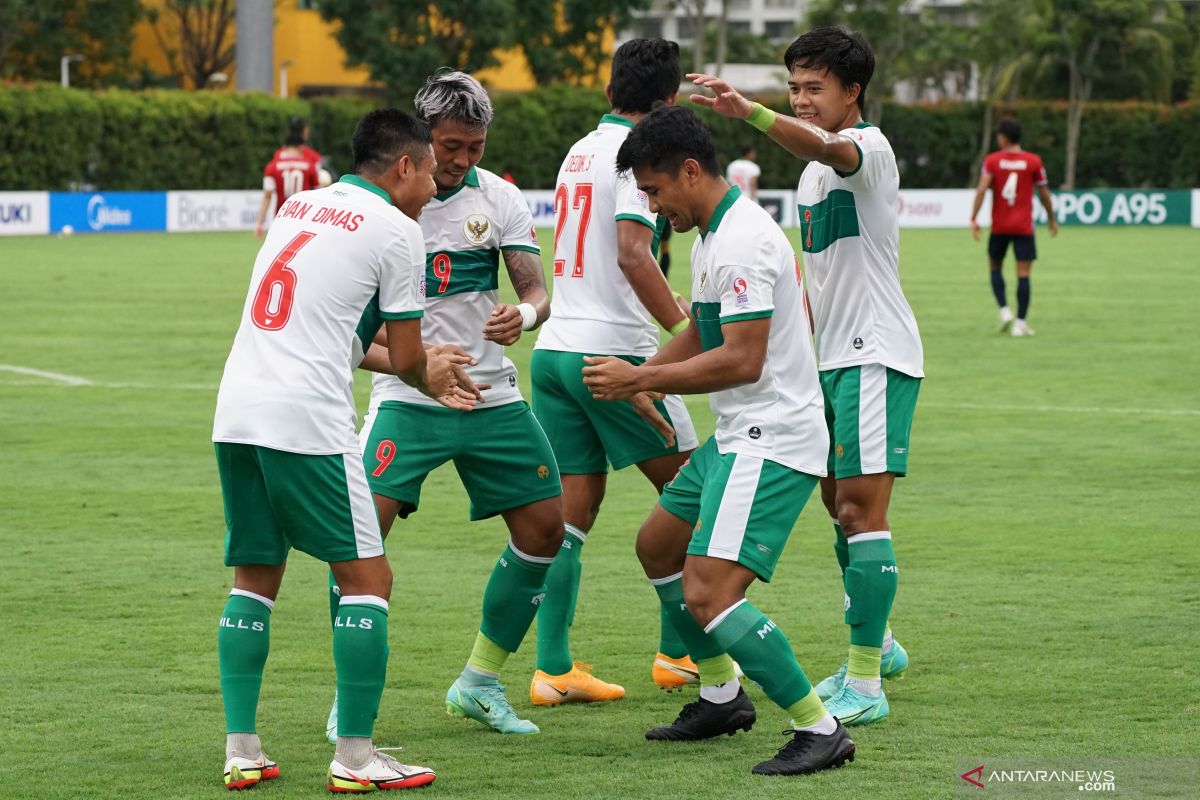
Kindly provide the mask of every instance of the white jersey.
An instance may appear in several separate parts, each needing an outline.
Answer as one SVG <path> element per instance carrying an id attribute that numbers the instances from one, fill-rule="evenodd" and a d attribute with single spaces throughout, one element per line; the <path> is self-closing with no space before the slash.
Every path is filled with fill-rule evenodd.
<path id="1" fill-rule="evenodd" d="M 875 125 L 863 124 L 839 132 L 855 141 L 863 156 L 858 171 L 842 176 L 832 167 L 812 161 L 802 173 L 797 194 L 807 288 L 815 323 L 815 337 L 820 370 L 879 363 L 913 377 L 923 377 L 923 350 L 915 318 L 899 283 L 898 169 L 891 145 Z"/>
<path id="2" fill-rule="evenodd" d="M 754 161 L 746 159 L 736 159 L 727 166 L 726 177 L 728 182 L 738 187 L 747 197 L 752 192 L 757 191 L 753 181 L 761 175 L 761 169 Z"/>
<path id="3" fill-rule="evenodd" d="M 256 260 L 239 328 L 226 363 L 218 395 L 212 440 L 251 444 L 302 454 L 359 453 L 355 405 L 351 389 L 356 327 L 366 307 L 376 298 L 383 319 L 420 318 L 423 305 L 424 250 L 419 226 L 391 204 L 385 193 L 365 180 L 350 175 L 329 187 L 295 194 L 281 206 Z"/>
<path id="4" fill-rule="evenodd" d="M 560 168 L 556 184 L 553 294 L 550 319 L 542 327 L 536 349 L 616 355 L 650 356 L 658 350 L 658 330 L 650 314 L 640 301 L 617 264 L 617 221 L 630 220 L 655 228 L 657 216 L 648 210 L 648 199 L 628 174 L 618 175 L 615 169 L 616 154 L 634 124 L 625 118 L 610 114 L 603 116 L 597 129 L 573 145 Z"/>
<path id="5" fill-rule="evenodd" d="M 765 317 L 771 318 L 765 362 L 758 382 L 710 393 L 710 408 L 717 419 L 715 436 L 720 453 L 739 453 L 768 459 L 813 476 L 826 476 L 829 442 L 821 390 L 796 258 L 787 238 L 766 211 L 731 186 L 708 224 L 708 231 L 695 239 L 691 259 L 693 313 L 704 351 L 723 344 L 723 324 Z"/>
<path id="6" fill-rule="evenodd" d="M 498 301 L 498 278 L 502 250 L 521 250 L 540 255 L 530 210 L 519 189 L 490 172 L 473 167 L 458 188 L 437 196 L 424 207 L 419 221 L 425 243 L 425 275 L 427 294 L 421 337 L 426 344 L 453 344 L 461 346 L 479 363 L 468 370 L 475 383 L 490 384 L 493 388 L 483 393 L 487 408 L 522 400 L 515 367 L 505 355 L 503 346 L 483 338 L 483 329 Z M 392 375 L 374 374 L 371 398 L 372 409 L 387 400 L 434 406 L 438 403 Z"/>

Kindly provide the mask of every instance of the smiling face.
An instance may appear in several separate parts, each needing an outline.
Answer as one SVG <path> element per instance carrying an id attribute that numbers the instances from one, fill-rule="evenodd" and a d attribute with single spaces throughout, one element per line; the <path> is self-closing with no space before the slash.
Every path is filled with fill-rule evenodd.
<path id="1" fill-rule="evenodd" d="M 803 68 L 797 65 L 791 69 L 788 83 L 790 105 L 796 117 L 829 132 L 836 132 L 852 126 L 862 119 L 856 102 L 860 92 L 858 84 L 853 84 L 847 90 L 837 77 L 826 69 Z"/>
<path id="2" fill-rule="evenodd" d="M 648 166 L 634 167 L 633 174 L 638 188 L 647 195 L 649 211 L 666 217 L 674 230 L 681 233 L 692 229 L 698 224 L 693 204 L 697 194 L 694 190 L 700 167 L 694 160 L 688 159 L 682 165 L 675 176 L 665 172 L 659 172 Z"/>
<path id="3" fill-rule="evenodd" d="M 432 129 L 434 154 L 437 161 L 437 168 L 433 175 L 439 192 L 451 191 L 461 185 L 468 171 L 480 161 L 484 153 L 487 134 L 487 129 L 474 131 L 462 122 L 447 119 L 441 121 Z"/>
<path id="4" fill-rule="evenodd" d="M 417 157 L 405 156 L 396 162 L 394 169 L 397 180 L 394 189 L 390 192 L 393 204 L 413 220 L 419 219 L 422 210 L 438 191 L 434 176 L 440 165 L 435 160 L 432 148 L 427 147 L 418 151 Z"/>

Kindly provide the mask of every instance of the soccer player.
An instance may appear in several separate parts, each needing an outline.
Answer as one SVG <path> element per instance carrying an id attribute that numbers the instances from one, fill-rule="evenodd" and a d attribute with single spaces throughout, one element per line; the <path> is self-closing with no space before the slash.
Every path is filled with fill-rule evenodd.
<path id="1" fill-rule="evenodd" d="M 726 178 L 729 183 L 739 187 L 742 193 L 751 200 L 757 202 L 758 186 L 758 179 L 762 172 L 756 161 L 756 152 L 753 145 L 745 145 L 740 152 L 740 157 L 729 163 L 726 173 Z"/>
<path id="2" fill-rule="evenodd" d="M 274 201 L 277 209 L 293 194 L 328 185 L 329 181 L 322 173 L 320 153 L 307 146 L 308 129 L 304 120 L 298 116 L 289 119 L 289 128 L 283 146 L 277 150 L 264 169 L 263 189 L 264 193 L 254 234 L 260 238 L 264 232 L 267 213 Z"/>
<path id="3" fill-rule="evenodd" d="M 602 117 L 597 129 L 575 143 L 564 160 L 556 180 L 552 316 L 540 333 L 531 362 L 533 408 L 553 447 L 562 475 L 566 537 L 547 578 L 547 595 L 538 612 L 538 658 L 530 695 L 535 704 L 615 700 L 625 695 L 622 686 L 601 681 L 572 661 L 568 635 L 579 590 L 582 549 L 597 517 L 605 493 L 608 466 L 619 469 L 635 464 L 660 493 L 698 442 L 682 400 L 674 396 L 656 403 L 657 425 L 648 421 L 629 403 L 597 403 L 581 382 L 585 355 L 614 355 L 638 364 L 658 350 L 656 321 L 674 335 L 685 329 L 690 320 L 669 287 L 652 252 L 657 219 L 629 176 L 618 176 L 614 168 L 616 152 L 635 123 L 658 102 L 673 103 L 680 81 L 678 45 L 661 39 L 634 39 L 623 44 L 614 54 L 611 81 L 606 90 L 613 110 Z M 659 652 L 651 672 L 664 689 L 696 681 L 695 667 L 668 621 L 662 617 Z"/>
<path id="4" fill-rule="evenodd" d="M 434 345 L 461 344 L 476 365 L 471 378 L 488 387 L 481 407 L 468 413 L 443 408 L 395 377 L 379 373 L 374 376 L 369 413 L 361 433 L 366 470 L 383 530 L 418 509 L 422 485 L 430 471 L 452 460 L 470 497 L 472 521 L 502 515 L 511 539 L 500 555 L 484 593 L 482 622 L 465 668 L 445 696 L 449 713 L 474 719 L 502 733 L 534 734 L 539 727 L 517 715 L 497 679 L 506 660 L 518 648 L 535 617 L 545 589 L 546 574 L 563 540 L 560 478 L 551 445 L 518 388 L 516 370 L 503 351 L 546 320 L 550 309 L 530 208 L 516 186 L 479 167 L 493 113 L 487 93 L 475 78 L 462 72 L 442 71 L 430 77 L 415 98 L 416 114 L 432 128 L 437 193 L 420 214 L 425 249 L 424 279 L 428 294 L 422 326 L 423 340 Z M 520 302 L 516 305 L 498 302 L 498 276 L 502 258 Z M 329 727 L 336 724 L 336 700 Z"/>
<path id="5" fill-rule="evenodd" d="M 638 554 L 667 614 L 700 667 L 702 684 L 722 695 L 688 704 L 674 723 L 648 731 L 647 739 L 701 739 L 752 727 L 756 713 L 735 675 L 732 657 L 791 718 L 788 741 L 773 758 L 752 768 L 756 775 L 794 775 L 836 767 L 853 758 L 855 746 L 842 726 L 825 710 L 778 625 L 747 600 L 745 591 L 756 579 L 769 582 L 799 514 L 824 472 L 828 448 L 821 393 L 795 254 L 770 215 L 721 178 L 713 143 L 705 125 L 687 108 L 664 108 L 642 118 L 616 155 L 618 170 L 632 170 L 639 188 L 648 195 L 651 210 L 667 216 L 676 231 L 700 228 L 691 256 L 693 325 L 639 367 L 612 357 L 588 358 L 583 381 L 598 399 L 620 400 L 636 392 L 709 393 L 717 429 L 668 485 L 637 536 Z"/>
<path id="6" fill-rule="evenodd" d="M 1016 120 L 1008 119 L 1000 122 L 995 132 L 1000 149 L 985 157 L 972 209 L 971 222 L 972 235 L 977 242 L 980 237 L 980 227 L 976 220 L 986 192 L 992 188 L 991 218 L 992 224 L 987 246 L 992 289 L 999 307 L 999 332 L 1011 331 L 1011 336 L 1033 336 L 1034 330 L 1025 322 L 1031 296 L 1030 274 L 1036 255 L 1032 200 L 1035 186 L 1047 216 L 1051 236 L 1056 236 L 1058 231 L 1045 169 L 1039 156 L 1020 148 L 1021 126 Z M 1010 242 L 1016 259 L 1018 309 L 1015 317 L 1008 304 L 1002 266 Z"/>
<path id="7" fill-rule="evenodd" d="M 234 567 L 234 585 L 218 626 L 218 652 L 227 732 L 225 782 L 228 789 L 243 789 L 279 775 L 279 766 L 263 753 L 256 727 L 256 712 L 268 648 L 271 615 L 292 546 L 328 563 L 343 590 L 332 637 L 340 704 L 336 752 L 328 772 L 328 789 L 355 792 L 426 785 L 436 777 L 429 768 L 404 765 L 374 747 L 371 736 L 385 678 L 389 598 L 392 580 L 355 433 L 355 410 L 351 392 L 352 339 L 362 311 L 375 296 L 386 325 L 390 368 L 409 385 L 450 408 L 470 409 L 476 400 L 459 387 L 451 361 L 426 355 L 421 338 L 423 248 L 419 226 L 411 220 L 434 192 L 431 138 L 428 126 L 394 108 L 369 112 L 356 126 L 352 143 L 356 173 L 325 189 L 296 194 L 283 204 L 257 257 L 238 330 L 220 382 L 213 432 L 226 518 L 225 564 Z"/>
<path id="8" fill-rule="evenodd" d="M 884 720 L 889 712 L 880 677 L 899 675 L 908 665 L 908 654 L 892 639 L 888 619 L 899 580 L 887 513 L 895 477 L 906 475 L 911 425 L 923 372 L 923 350 L 915 318 L 902 291 L 898 271 L 898 169 L 892 148 L 879 128 L 862 119 L 863 97 L 874 70 L 874 55 L 863 37 L 836 27 L 822 27 L 801 35 L 784 53 L 793 118 L 782 116 L 745 98 L 717 76 L 689 75 L 716 96 L 692 95 L 693 100 L 725 116 L 744 119 L 794 155 L 809 162 L 800 179 L 797 195 L 807 290 L 815 325 L 815 341 L 831 443 L 827 477 L 821 480 L 822 500 L 833 518 L 837 556 L 845 590 L 845 621 L 850 627 L 849 657 L 838 672 L 816 686 L 831 713 L 847 726 Z"/>

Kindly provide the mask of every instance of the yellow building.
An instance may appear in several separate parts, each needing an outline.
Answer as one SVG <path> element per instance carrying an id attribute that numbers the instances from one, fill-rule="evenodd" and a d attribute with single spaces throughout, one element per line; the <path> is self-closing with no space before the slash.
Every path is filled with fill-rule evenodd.
<path id="1" fill-rule="evenodd" d="M 294 97 L 305 87 L 320 87 L 324 90 L 371 86 L 369 72 L 365 67 L 349 68 L 345 66 L 346 56 L 336 39 L 336 23 L 325 22 L 310 0 L 281 0 L 276 3 L 274 46 L 275 70 L 273 92 L 279 93 L 282 68 L 286 63 L 287 94 Z M 178 27 L 163 10 L 163 0 L 143 0 L 145 6 L 160 11 L 157 28 L 149 21 L 141 21 L 135 31 L 133 60 L 163 75 L 173 74 L 175 70 L 162 45 L 178 50 Z M 523 54 L 518 49 L 497 52 L 500 66 L 478 72 L 478 77 L 493 90 L 518 91 L 533 88 L 534 82 Z M 233 65 L 226 69 L 228 88 L 236 89 Z M 192 89 L 191 83 L 185 79 L 182 85 Z M 230 43 L 235 26 L 231 23 Z"/>

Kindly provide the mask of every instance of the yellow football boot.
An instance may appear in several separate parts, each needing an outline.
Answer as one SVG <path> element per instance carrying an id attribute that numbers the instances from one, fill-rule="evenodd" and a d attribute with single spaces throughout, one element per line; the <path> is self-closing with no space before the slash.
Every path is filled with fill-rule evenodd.
<path id="1" fill-rule="evenodd" d="M 530 690 L 530 699 L 535 705 L 548 706 L 577 702 L 600 702 L 617 700 L 625 696 L 625 689 L 621 686 L 603 681 L 590 674 L 591 665 L 575 661 L 573 668 L 567 674 L 554 676 L 539 670 L 535 671 Z"/>

